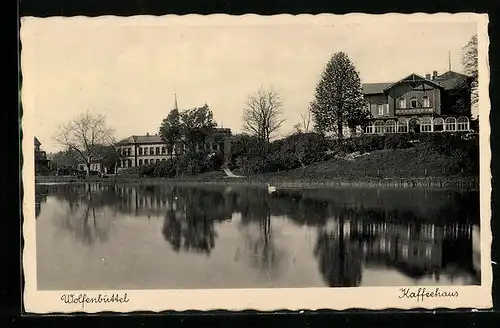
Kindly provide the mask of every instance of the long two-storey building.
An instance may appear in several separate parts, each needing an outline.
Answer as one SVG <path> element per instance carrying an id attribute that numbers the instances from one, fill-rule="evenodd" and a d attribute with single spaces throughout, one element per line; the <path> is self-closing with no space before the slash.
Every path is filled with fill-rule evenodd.
<path id="1" fill-rule="evenodd" d="M 470 89 L 472 79 L 465 75 L 451 71 L 439 75 L 435 70 L 432 75 L 428 74 L 424 77 L 413 73 L 397 82 L 385 83 L 368 83 L 362 85 L 365 100 L 372 117 L 369 124 L 365 129 L 365 133 L 372 134 L 419 132 L 440 132 L 469 131 L 471 114 Z"/>
<path id="2" fill-rule="evenodd" d="M 134 135 L 124 139 L 119 142 L 117 147 L 117 151 L 120 157 L 117 164 L 117 173 L 127 168 L 151 164 L 169 160 L 174 154 L 171 153 L 160 135 L 156 134 L 153 135 L 148 134 L 144 135 Z M 204 144 L 196 145 L 196 151 L 221 151 L 226 161 L 230 153 L 231 141 L 231 130 L 227 128 L 216 128 L 214 136 Z M 175 151 L 178 155 L 186 150 L 184 145 L 180 143 L 176 147 Z"/>

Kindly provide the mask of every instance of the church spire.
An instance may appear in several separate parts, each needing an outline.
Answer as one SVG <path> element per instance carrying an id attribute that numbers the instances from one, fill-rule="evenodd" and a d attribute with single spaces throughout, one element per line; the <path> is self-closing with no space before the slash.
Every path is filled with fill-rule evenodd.
<path id="1" fill-rule="evenodd" d="M 451 58 L 451 50 L 449 50 L 448 59 L 448 70 L 451 71 L 452 71 Z"/>
<path id="2" fill-rule="evenodd" d="M 177 97 L 175 93 L 174 96 L 175 97 L 174 104 L 174 109 L 177 110 L 178 110 L 178 106 Z"/>

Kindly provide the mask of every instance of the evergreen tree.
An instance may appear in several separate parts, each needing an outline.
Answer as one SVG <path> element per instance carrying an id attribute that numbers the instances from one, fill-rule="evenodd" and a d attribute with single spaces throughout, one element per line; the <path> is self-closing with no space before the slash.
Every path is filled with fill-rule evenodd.
<path id="1" fill-rule="evenodd" d="M 365 108 L 360 78 L 353 64 L 345 52 L 337 52 L 331 58 L 327 64 L 319 82 L 316 88 L 315 98 L 311 104 L 311 110 L 315 127 L 320 133 L 332 132 L 336 134 L 339 139 L 343 139 L 343 128 L 346 126 L 353 128 L 357 125 L 361 125 L 368 118 L 369 113 Z"/>
<path id="2" fill-rule="evenodd" d="M 479 96 L 477 82 L 478 84 L 478 40 L 477 35 L 473 35 L 466 45 L 462 49 L 462 57 L 461 59 L 463 67 L 463 71 L 471 78 L 471 82 L 464 81 L 464 87 L 470 96 L 472 105 L 477 105 Z M 468 104 L 464 103 L 459 105 L 465 106 Z"/>

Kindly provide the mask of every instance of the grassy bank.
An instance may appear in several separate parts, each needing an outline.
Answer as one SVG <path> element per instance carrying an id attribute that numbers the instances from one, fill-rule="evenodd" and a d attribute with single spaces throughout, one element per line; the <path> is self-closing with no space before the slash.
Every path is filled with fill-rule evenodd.
<path id="1" fill-rule="evenodd" d="M 446 188 L 464 187 L 477 189 L 479 177 L 479 160 L 478 139 L 444 135 L 424 135 L 415 140 L 409 135 L 359 137 L 344 141 L 340 144 L 318 146 L 322 139 L 316 135 L 308 136 L 298 135 L 268 149 L 263 154 L 260 147 L 243 150 L 235 148 L 231 167 L 234 173 L 245 176 L 245 178 L 227 178 L 222 171 L 203 165 L 208 172 L 193 174 L 204 171 L 195 168 L 191 162 L 190 175 L 181 170 L 176 175 L 169 172 L 175 167 L 165 163 L 134 168 L 127 173 L 106 178 L 88 177 L 84 180 L 73 177 L 36 177 L 37 183 L 75 183 L 89 181 L 98 181 L 116 183 L 122 182 L 147 184 L 170 183 L 199 184 L 230 184 L 263 185 L 269 183 L 284 188 L 333 187 L 363 187 Z M 303 138 L 309 143 L 301 144 L 296 141 Z M 258 152 L 254 155 L 250 156 L 254 151 Z"/>
<path id="2" fill-rule="evenodd" d="M 119 175 L 106 178 L 88 177 L 82 180 L 72 177 L 37 177 L 37 183 L 74 183 L 93 182 L 116 183 L 153 184 L 175 183 L 186 184 L 249 185 L 262 186 L 271 183 L 279 188 L 306 188 L 329 187 L 379 187 L 402 188 L 457 188 L 478 189 L 478 178 L 458 174 L 452 176 L 445 174 L 445 166 L 450 165 L 448 157 L 434 157 L 432 161 L 427 158 L 436 154 L 424 154 L 414 149 L 404 149 L 402 150 L 389 150 L 379 151 L 351 160 L 335 158 L 322 162 L 309 165 L 305 167 L 286 171 L 254 174 L 241 178 L 229 178 L 221 171 L 204 173 L 193 176 L 181 176 L 173 178 L 149 177 L 139 177 L 139 175 Z"/>

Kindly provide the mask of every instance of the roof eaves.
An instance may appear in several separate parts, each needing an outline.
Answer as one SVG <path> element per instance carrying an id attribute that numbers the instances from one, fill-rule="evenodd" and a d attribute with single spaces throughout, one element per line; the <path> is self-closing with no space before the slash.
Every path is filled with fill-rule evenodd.
<path id="1" fill-rule="evenodd" d="M 427 82 L 439 88 L 444 88 L 441 85 L 431 80 L 425 78 L 417 74 L 413 73 L 404 78 L 396 82 L 395 82 L 384 89 L 384 92 L 390 89 L 396 85 L 401 83 L 404 82 L 409 82 L 404 80 L 408 79 L 410 77 L 414 76 L 419 78 L 426 82 Z"/>

